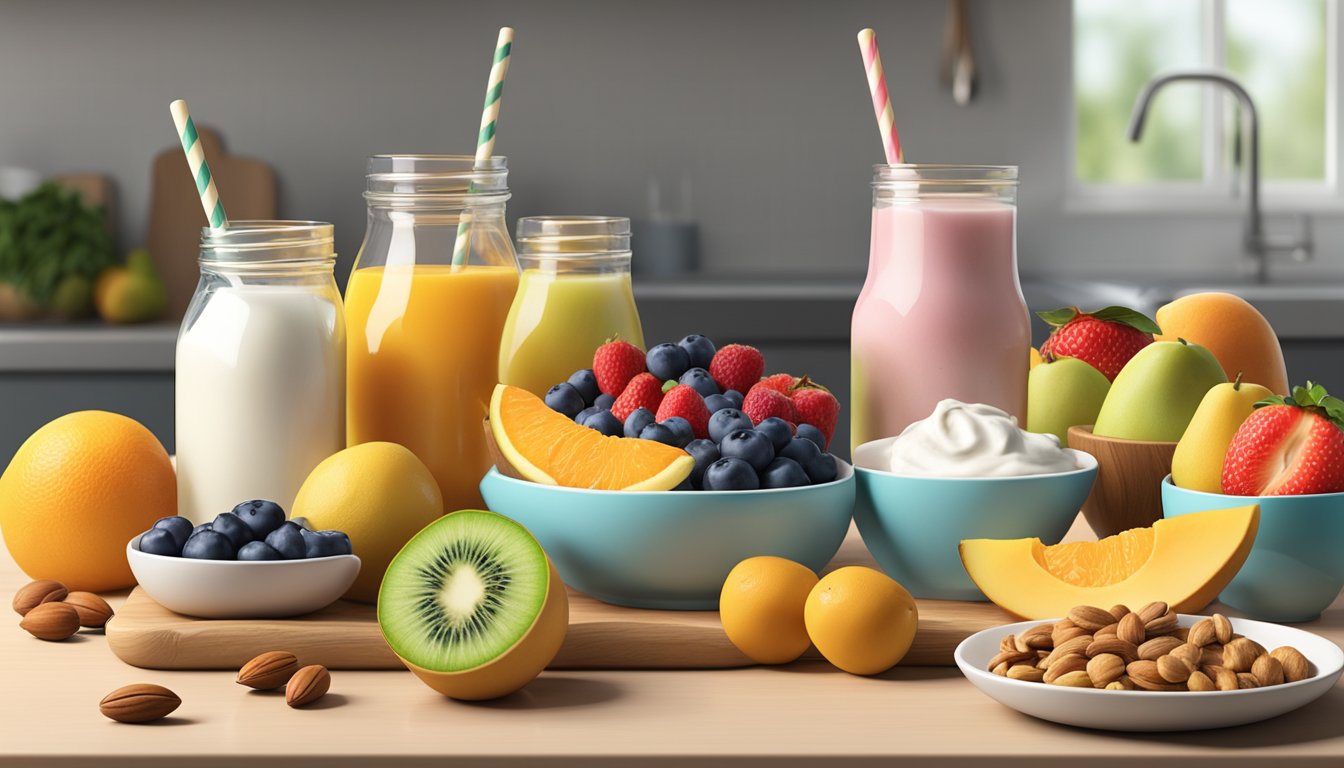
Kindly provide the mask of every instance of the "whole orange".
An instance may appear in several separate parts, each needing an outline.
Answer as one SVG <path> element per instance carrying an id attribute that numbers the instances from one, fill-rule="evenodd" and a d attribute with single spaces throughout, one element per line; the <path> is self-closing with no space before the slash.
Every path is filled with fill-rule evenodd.
<path id="1" fill-rule="evenodd" d="M 749 658 L 761 664 L 785 664 L 795 660 L 811 645 L 804 622 L 804 605 L 810 591 L 818 580 L 816 574 L 801 564 L 780 557 L 758 556 L 742 561 L 730 571 L 722 588 L 719 607 L 721 623 L 730 641 Z"/>
<path id="2" fill-rule="evenodd" d="M 918 612 L 913 598 L 905 588 L 884 574 L 867 567 L 847 566 L 824 576 L 809 593 L 804 610 L 806 628 L 812 642 L 826 659 L 842 670 L 858 675 L 874 675 L 889 669 L 902 659 L 911 647 L 918 625 Z"/>
<path id="3" fill-rule="evenodd" d="M 20 568 L 31 578 L 52 578 L 72 589 L 95 592 L 131 587 L 135 582 L 124 554 L 128 542 L 160 518 L 177 514 L 176 477 L 166 450 L 148 429 L 127 416 L 101 411 L 82 411 L 62 416 L 41 427 L 23 443 L 0 479 L 0 526 L 7 548 Z"/>

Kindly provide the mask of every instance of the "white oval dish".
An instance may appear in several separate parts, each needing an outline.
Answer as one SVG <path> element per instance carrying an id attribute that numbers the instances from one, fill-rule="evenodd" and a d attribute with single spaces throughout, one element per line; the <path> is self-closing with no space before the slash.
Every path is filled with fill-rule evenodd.
<path id="1" fill-rule="evenodd" d="M 305 559 L 268 561 L 233 561 L 196 559 L 149 554 L 139 550 L 140 535 L 127 544 L 127 558 L 132 571 L 141 588 L 158 603 L 179 614 L 212 619 L 279 618 L 297 616 L 324 608 L 339 599 L 351 585 L 359 573 L 361 562 L 357 556 L 347 555 Z"/>
<path id="2" fill-rule="evenodd" d="M 1301 681 L 1262 688 L 1233 691 L 1183 692 L 1115 691 L 1067 687 L 1021 681 L 995 675 L 984 668 L 998 650 L 1000 640 L 1007 634 L 1016 634 L 1044 621 L 1030 621 L 1000 626 L 976 633 L 960 643 L 954 653 L 956 664 L 971 683 L 1000 703 L 1028 715 L 1063 724 L 1103 730 L 1141 732 L 1203 730 L 1252 723 L 1278 716 L 1310 703 L 1333 688 L 1344 670 L 1344 652 L 1332 641 L 1303 630 L 1265 622 L 1233 618 L 1233 629 L 1271 650 L 1282 645 L 1296 646 L 1315 667 L 1315 675 Z M 1179 625 L 1187 627 L 1204 617 L 1180 614 Z"/>

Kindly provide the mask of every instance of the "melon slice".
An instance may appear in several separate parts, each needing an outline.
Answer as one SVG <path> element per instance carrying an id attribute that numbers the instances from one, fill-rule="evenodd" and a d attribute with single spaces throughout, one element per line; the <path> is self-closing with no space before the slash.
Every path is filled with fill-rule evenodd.
<path id="1" fill-rule="evenodd" d="M 532 482 L 570 487 L 604 490 L 653 491 L 671 490 L 689 476 L 694 466 L 694 459 L 682 449 L 649 440 L 604 435 L 552 410 L 539 398 L 526 390 L 502 384 L 495 387 L 490 404 L 490 426 L 500 452 L 520 475 Z"/>
<path id="2" fill-rule="evenodd" d="M 1130 530 L 1095 542 L 1079 542 L 1046 546 L 1037 538 L 1006 540 L 979 539 L 961 541 L 961 559 L 971 579 L 992 602 L 1023 619 L 1040 620 L 1065 616 L 1073 606 L 1086 605 L 1105 607 L 1121 604 L 1136 608 L 1153 601 L 1167 602 L 1175 612 L 1195 612 L 1207 605 L 1228 585 L 1250 553 L 1259 524 L 1259 505 L 1206 511 L 1157 521 L 1151 528 Z"/>

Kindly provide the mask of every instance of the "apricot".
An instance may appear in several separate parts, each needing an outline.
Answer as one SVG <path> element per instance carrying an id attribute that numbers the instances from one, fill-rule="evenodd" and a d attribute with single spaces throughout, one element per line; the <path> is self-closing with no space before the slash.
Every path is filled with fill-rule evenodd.
<path id="1" fill-rule="evenodd" d="M 906 655 L 916 634 L 918 623 L 918 610 L 913 598 L 908 591 L 893 579 L 873 569 L 859 566 L 846 566 L 826 575 L 813 588 L 806 601 L 804 616 L 807 632 L 819 652 L 836 667 L 855 675 L 876 675 L 892 667 Z"/>
<path id="2" fill-rule="evenodd" d="M 1205 292 L 1181 297 L 1157 309 L 1156 320 L 1163 332 L 1153 337 L 1159 341 L 1181 339 L 1206 347 L 1222 365 L 1229 380 L 1234 380 L 1240 373 L 1244 382 L 1259 384 L 1278 394 L 1288 394 L 1290 390 L 1282 349 L 1272 327 L 1259 311 L 1243 298 L 1224 292 Z"/>
<path id="3" fill-rule="evenodd" d="M 731 642 L 748 657 L 761 664 L 785 664 L 795 660 L 808 649 L 810 642 L 804 622 L 804 605 L 812 588 L 818 581 L 817 575 L 801 564 L 780 557 L 760 556 L 744 560 L 732 569 L 726 579 L 720 595 L 720 616 L 723 627 Z"/>

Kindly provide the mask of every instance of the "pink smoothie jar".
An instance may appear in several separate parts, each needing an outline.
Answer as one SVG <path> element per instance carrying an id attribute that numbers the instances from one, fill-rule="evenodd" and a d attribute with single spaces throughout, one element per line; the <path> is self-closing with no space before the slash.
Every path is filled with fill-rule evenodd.
<path id="1" fill-rule="evenodd" d="M 870 259 L 866 280 L 853 312 L 851 334 L 851 448 L 872 440 L 900 434 L 906 426 L 929 415 L 939 400 L 949 398 L 999 407 L 1025 423 L 1031 328 L 1018 277 L 1015 248 L 1017 167 L 907 164 L 874 166 Z"/>

